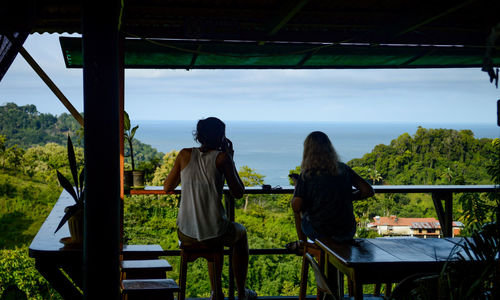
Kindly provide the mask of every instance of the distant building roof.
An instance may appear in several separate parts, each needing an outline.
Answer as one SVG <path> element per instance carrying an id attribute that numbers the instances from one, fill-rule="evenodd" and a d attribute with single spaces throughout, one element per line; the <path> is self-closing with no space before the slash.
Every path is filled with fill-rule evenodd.
<path id="1" fill-rule="evenodd" d="M 383 217 L 377 216 L 373 218 L 374 222 L 368 224 L 369 227 L 382 226 L 403 226 L 412 228 L 417 229 L 439 229 L 441 228 L 440 224 L 438 220 L 434 218 L 399 218 L 394 215 L 389 216 L 391 217 Z M 463 223 L 456 221 L 453 222 L 453 227 L 463 227 Z"/>

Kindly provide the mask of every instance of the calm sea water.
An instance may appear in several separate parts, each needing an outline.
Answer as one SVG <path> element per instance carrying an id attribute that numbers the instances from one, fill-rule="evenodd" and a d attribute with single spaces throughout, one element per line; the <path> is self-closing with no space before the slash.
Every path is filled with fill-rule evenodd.
<path id="1" fill-rule="evenodd" d="M 472 129 L 476 138 L 495 138 L 500 136 L 500 129 L 494 124 L 453 124 L 377 123 L 342 123 L 314 122 L 307 123 L 287 122 L 267 122 L 227 121 L 226 126 L 226 136 L 233 141 L 235 152 L 235 161 L 237 168 L 246 165 L 254 169 L 259 173 L 265 175 L 264 179 L 266 184 L 285 186 L 289 185 L 287 176 L 290 169 L 293 169 L 300 164 L 304 139 L 311 131 L 318 130 L 327 133 L 344 163 L 354 158 L 359 158 L 373 149 L 377 144 L 389 144 L 391 140 L 406 132 L 414 135 L 419 125 L 425 128 Z M 180 150 L 181 148 L 198 146 L 193 139 L 192 133 L 197 121 L 132 121 L 140 126 L 135 137 L 143 142 L 151 145 L 159 151 L 166 153 L 172 150 Z"/>

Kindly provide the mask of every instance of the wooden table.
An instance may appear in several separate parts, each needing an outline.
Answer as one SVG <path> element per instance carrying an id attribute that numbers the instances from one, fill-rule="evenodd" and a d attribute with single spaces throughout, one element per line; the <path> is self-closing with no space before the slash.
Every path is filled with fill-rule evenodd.
<path id="1" fill-rule="evenodd" d="M 462 238 L 425 239 L 417 238 L 377 238 L 375 239 L 356 239 L 354 244 L 339 244 L 327 239 L 316 240 L 317 244 L 325 251 L 327 261 L 348 278 L 353 284 L 353 293 L 356 300 L 363 299 L 363 284 L 398 282 L 411 275 L 419 273 L 439 273 L 447 260 L 456 258 L 456 256 L 450 257 L 450 253 L 454 252 L 455 246 Z M 339 294 L 343 294 L 343 287 L 339 287 Z"/>
<path id="2" fill-rule="evenodd" d="M 82 292 L 82 270 L 83 260 L 81 247 L 67 246 L 60 242 L 61 238 L 70 236 L 69 229 L 67 223 L 54 235 L 54 232 L 63 216 L 65 207 L 75 203 L 69 194 L 64 190 L 51 212 L 43 224 L 29 247 L 29 256 L 35 259 L 35 265 L 37 269 L 61 295 L 65 299 L 80 299 L 83 297 Z M 72 280 L 63 274 L 66 273 Z"/>

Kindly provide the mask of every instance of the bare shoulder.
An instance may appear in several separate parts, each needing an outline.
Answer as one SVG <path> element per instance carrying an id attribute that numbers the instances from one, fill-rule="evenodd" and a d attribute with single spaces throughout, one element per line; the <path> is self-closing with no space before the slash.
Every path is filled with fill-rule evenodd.
<path id="1" fill-rule="evenodd" d="M 189 163 L 191 157 L 192 149 L 193 148 L 183 148 L 179 153 L 177 157 L 177 159 L 180 163 L 182 168 Z"/>
<path id="2" fill-rule="evenodd" d="M 217 164 L 221 164 L 226 163 L 231 161 L 231 158 L 229 154 L 221 151 L 217 156 L 216 161 Z"/>
<path id="3" fill-rule="evenodd" d="M 179 157 L 182 156 L 186 155 L 190 155 L 192 151 L 192 148 L 184 148 L 182 149 L 181 149 L 178 155 Z"/>
<path id="4" fill-rule="evenodd" d="M 224 173 L 231 168 L 232 168 L 232 159 L 230 155 L 228 153 L 224 152 L 220 152 L 217 156 L 216 161 L 216 166 L 218 170 L 222 173 Z"/>

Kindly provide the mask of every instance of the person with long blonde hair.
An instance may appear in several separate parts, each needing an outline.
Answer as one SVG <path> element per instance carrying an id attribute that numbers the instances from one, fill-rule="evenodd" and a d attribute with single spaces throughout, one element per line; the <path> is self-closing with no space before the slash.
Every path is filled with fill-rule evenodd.
<path id="1" fill-rule="evenodd" d="M 353 211 L 353 200 L 365 199 L 374 195 L 373 188 L 369 184 L 347 165 L 339 161 L 338 155 L 327 135 L 319 131 L 314 131 L 307 136 L 304 142 L 303 158 L 301 165 L 301 174 L 295 178 L 295 189 L 291 204 L 294 212 L 299 243 L 295 244 L 291 243 L 286 247 L 299 250 L 301 242 L 305 242 L 308 238 L 313 241 L 319 238 L 330 238 L 337 242 L 348 242 L 352 240 L 356 231 L 356 224 Z"/>

